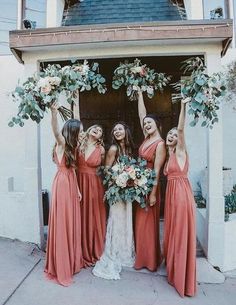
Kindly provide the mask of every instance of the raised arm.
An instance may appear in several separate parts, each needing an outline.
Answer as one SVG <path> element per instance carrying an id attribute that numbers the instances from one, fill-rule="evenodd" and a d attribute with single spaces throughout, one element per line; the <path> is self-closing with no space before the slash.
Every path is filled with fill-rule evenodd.
<path id="1" fill-rule="evenodd" d="M 152 206 L 157 203 L 158 204 L 156 196 L 158 184 L 159 183 L 160 173 L 162 167 L 164 163 L 166 158 L 166 154 L 165 143 L 163 142 L 161 142 L 157 147 L 155 154 L 154 169 L 154 170 L 156 174 L 155 183 L 150 194 L 149 198 L 149 202 L 150 206 Z"/>
<path id="2" fill-rule="evenodd" d="M 117 147 L 114 145 L 112 145 L 109 149 L 106 156 L 105 162 L 105 166 L 110 167 L 112 166 L 115 161 L 117 152 Z"/>
<path id="3" fill-rule="evenodd" d="M 74 96 L 73 99 L 74 106 L 73 109 L 73 113 L 74 119 L 80 120 L 80 115 L 79 100 L 79 91 L 77 91 Z"/>
<path id="4" fill-rule="evenodd" d="M 141 90 L 139 88 L 138 93 L 138 111 L 140 123 L 142 130 L 143 128 L 143 120 L 146 115 L 146 108 L 144 103 L 143 94 Z"/>
<path id="5" fill-rule="evenodd" d="M 53 103 L 50 109 L 51 109 L 51 122 L 52 130 L 56 140 L 57 144 L 64 147 L 65 145 L 65 140 L 61 133 L 58 122 L 58 118 L 57 117 L 59 105 L 55 102 L 56 103 Z"/>
<path id="6" fill-rule="evenodd" d="M 184 131 L 185 123 L 186 105 L 187 102 L 189 102 L 189 98 L 186 98 L 181 101 L 181 108 L 179 116 L 178 127 L 177 125 L 178 139 L 177 145 L 176 147 L 177 153 L 182 151 L 182 152 L 186 150 L 185 141 Z"/>

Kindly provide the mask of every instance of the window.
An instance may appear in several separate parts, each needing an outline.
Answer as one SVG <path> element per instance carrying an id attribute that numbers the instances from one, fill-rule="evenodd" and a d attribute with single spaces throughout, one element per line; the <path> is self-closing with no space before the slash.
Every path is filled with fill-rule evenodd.
<path id="1" fill-rule="evenodd" d="M 215 1 L 209 0 L 203 0 L 204 19 L 226 19 L 229 17 L 228 6 L 228 0 L 213 0 Z"/>
<path id="2" fill-rule="evenodd" d="M 17 26 L 17 0 L 2 0 L 1 2 L 0 23 L 0 56 L 7 55 L 11 55 L 11 52 L 9 48 L 9 31 L 11 30 L 15 30 Z"/>
<path id="3" fill-rule="evenodd" d="M 47 0 L 24 0 L 23 19 L 25 20 L 23 28 L 42 28 L 46 27 L 46 4 Z"/>

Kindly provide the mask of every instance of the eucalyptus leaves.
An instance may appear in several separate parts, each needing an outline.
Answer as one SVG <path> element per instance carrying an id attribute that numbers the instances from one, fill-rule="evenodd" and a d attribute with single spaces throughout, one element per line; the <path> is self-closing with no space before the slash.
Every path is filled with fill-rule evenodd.
<path id="1" fill-rule="evenodd" d="M 121 201 L 126 202 L 137 202 L 142 208 L 146 208 L 146 198 L 150 193 L 155 183 L 156 174 L 154 170 L 147 168 L 147 161 L 140 158 L 136 159 L 126 156 L 120 156 L 117 161 L 117 163 L 110 168 L 101 168 L 100 173 L 103 177 L 103 183 L 106 187 L 107 190 L 105 191 L 104 198 L 110 205 L 112 205 Z"/>
<path id="2" fill-rule="evenodd" d="M 112 84 L 113 89 L 119 89 L 123 85 L 127 87 L 126 93 L 130 100 L 138 100 L 138 86 L 144 92 L 146 92 L 148 97 L 151 98 L 154 96 L 155 91 L 163 91 L 164 87 L 168 84 L 170 80 L 170 76 L 167 76 L 163 73 L 159 73 L 152 69 L 151 69 L 145 65 L 143 65 L 139 59 L 135 59 L 133 63 L 126 61 L 124 63 L 120 63 L 119 67 L 115 68 Z"/>
<path id="3" fill-rule="evenodd" d="M 176 89 L 181 91 L 181 94 L 175 95 L 173 100 L 177 100 L 182 98 L 182 96 L 190 97 L 191 99 L 189 104 L 189 108 L 188 113 L 193 116 L 193 120 L 190 122 L 190 126 L 195 126 L 198 122 L 201 117 L 202 119 L 201 126 L 205 127 L 204 126 L 212 128 L 214 124 L 218 122 L 218 118 L 217 111 L 219 108 L 220 102 L 219 98 L 225 95 L 226 91 L 225 80 L 222 73 L 215 73 L 209 76 L 206 72 L 206 67 L 204 64 L 202 59 L 198 57 L 193 57 L 183 62 L 182 70 L 183 69 L 185 75 L 187 71 L 191 73 L 189 77 L 173 85 Z"/>
<path id="4" fill-rule="evenodd" d="M 17 124 L 24 127 L 24 120 L 30 119 L 38 123 L 43 119 L 44 113 L 63 91 L 69 104 L 73 104 L 73 98 L 78 90 L 81 92 L 86 90 L 89 91 L 97 87 L 98 92 L 103 94 L 106 92 L 105 79 L 98 71 L 99 63 L 93 63 L 90 67 L 86 60 L 82 63 L 75 63 L 70 66 L 50 65 L 40 73 L 28 78 L 21 86 L 17 86 L 12 93 L 13 100 L 19 103 L 17 116 L 12 118 L 8 125 L 11 127 Z M 65 107 L 61 106 L 59 112 L 64 120 L 65 120 L 71 117 L 71 111 Z"/>

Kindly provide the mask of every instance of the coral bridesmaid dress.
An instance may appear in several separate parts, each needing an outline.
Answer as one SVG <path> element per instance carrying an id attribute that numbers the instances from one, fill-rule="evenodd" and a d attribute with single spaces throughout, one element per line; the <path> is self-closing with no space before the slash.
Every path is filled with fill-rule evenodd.
<path id="1" fill-rule="evenodd" d="M 82 153 L 78 153 L 78 171 L 77 175 L 79 187 L 82 195 L 81 216 L 82 214 L 82 250 L 85 267 L 93 266 L 103 253 L 105 241 L 106 221 L 106 211 L 103 198 L 104 196 L 104 190 L 101 179 L 97 173 L 97 167 L 101 165 L 101 149 L 98 145 L 88 158 L 87 161 Z"/>
<path id="2" fill-rule="evenodd" d="M 189 165 L 187 156 L 183 170 L 181 170 L 177 160 L 176 154 L 172 153 L 165 167 L 164 173 L 166 174 L 168 179 L 166 191 L 165 213 L 164 226 L 164 254 L 166 262 L 168 282 L 175 287 L 182 298 L 185 295 L 194 296 L 196 292 L 196 240 L 195 217 L 195 203 L 190 183 L 187 177 L 188 169 Z"/>
<path id="3" fill-rule="evenodd" d="M 160 190 L 158 186 L 157 193 L 157 204 L 152 206 L 147 205 L 145 209 L 137 206 L 136 210 L 135 221 L 135 242 L 136 254 L 135 269 L 147 268 L 151 271 L 156 271 L 158 267 L 161 263 L 162 259 L 159 235 L 160 194 Z M 156 150 L 157 146 L 164 140 L 159 139 L 146 147 L 145 148 L 146 140 L 142 144 L 139 149 L 139 156 L 147 160 L 147 166 L 152 169 L 154 165 L 154 157 Z"/>
<path id="4" fill-rule="evenodd" d="M 78 195 L 78 188 L 76 174 L 74 168 L 66 168 L 65 158 L 64 154 L 60 163 L 55 152 L 55 159 L 58 169 L 52 185 L 52 195 L 49 222 L 45 271 L 47 278 L 56 282 L 64 286 L 67 286 L 71 284 L 73 274 L 79 272 L 83 265 L 81 245 L 81 217 L 80 206 L 81 206 Z"/>

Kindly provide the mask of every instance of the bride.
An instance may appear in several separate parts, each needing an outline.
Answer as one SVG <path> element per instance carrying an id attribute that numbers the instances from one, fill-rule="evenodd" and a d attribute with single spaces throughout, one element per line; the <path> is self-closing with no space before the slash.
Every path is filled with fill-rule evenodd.
<path id="1" fill-rule="evenodd" d="M 100 260 L 96 262 L 92 272 L 95 276 L 107 279 L 111 279 L 115 280 L 120 279 L 120 273 L 122 269 L 122 266 L 133 267 L 135 259 L 133 232 L 132 211 L 132 203 L 128 203 L 122 202 L 117 202 L 110 207 L 109 215 L 107 225 L 105 249 Z M 105 163 L 106 166 L 111 167 L 117 162 L 119 156 L 125 155 L 132 156 L 133 144 L 129 127 L 123 122 L 115 123 L 111 133 L 112 137 L 112 144 L 108 151 Z"/>

